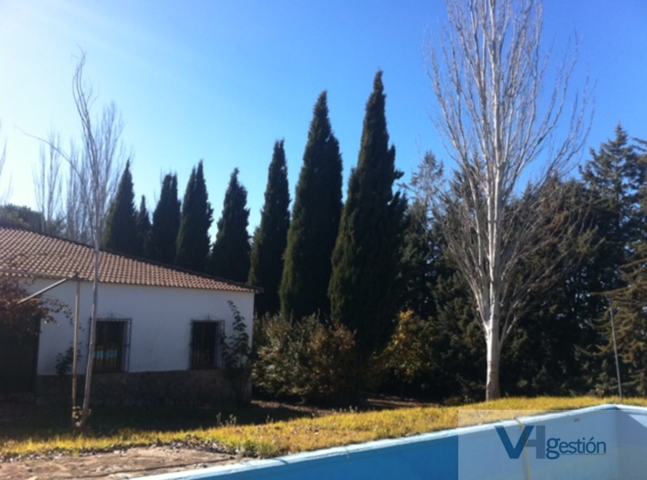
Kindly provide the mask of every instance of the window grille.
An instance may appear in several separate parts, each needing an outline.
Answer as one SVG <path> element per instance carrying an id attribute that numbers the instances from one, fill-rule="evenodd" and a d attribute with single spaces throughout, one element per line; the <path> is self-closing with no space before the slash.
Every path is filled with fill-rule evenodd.
<path id="1" fill-rule="evenodd" d="M 223 361 L 222 349 L 224 338 L 224 322 L 216 320 L 191 320 L 191 327 L 190 362 L 190 369 L 198 369 L 221 368 Z"/>
<path id="2" fill-rule="evenodd" d="M 130 335 L 131 319 L 115 318 L 110 317 L 97 319 L 96 325 L 95 348 L 93 363 L 93 371 L 97 373 L 105 373 L 124 372 L 128 371 L 129 363 Z"/>

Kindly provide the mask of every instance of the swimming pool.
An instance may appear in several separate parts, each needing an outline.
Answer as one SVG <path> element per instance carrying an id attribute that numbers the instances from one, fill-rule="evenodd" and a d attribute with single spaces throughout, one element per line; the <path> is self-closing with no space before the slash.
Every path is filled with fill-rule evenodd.
<path id="1" fill-rule="evenodd" d="M 462 480 L 517 479 L 540 480 L 550 479 L 627 480 L 647 478 L 647 408 L 613 405 L 604 405 L 572 411 L 525 417 L 485 425 L 473 426 L 397 439 L 385 440 L 292 455 L 266 460 L 249 461 L 231 465 L 146 477 L 147 480 L 255 480 L 270 479 L 293 480 L 299 479 L 316 480 L 350 479 L 357 480 L 399 480 L 440 479 Z"/>

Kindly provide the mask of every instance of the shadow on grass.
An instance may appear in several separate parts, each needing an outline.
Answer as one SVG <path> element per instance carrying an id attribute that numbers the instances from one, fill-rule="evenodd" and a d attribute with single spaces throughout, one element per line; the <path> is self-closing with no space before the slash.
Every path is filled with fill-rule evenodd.
<path id="1" fill-rule="evenodd" d="M 89 433 L 94 436 L 109 436 L 125 430 L 144 432 L 175 432 L 202 429 L 216 428 L 225 425 L 248 425 L 295 419 L 305 417 L 319 416 L 334 412 L 319 409 L 272 402 L 256 401 L 246 408 L 226 407 L 219 408 L 177 407 L 93 407 L 90 420 Z M 22 403 L 2 402 L 0 406 L 0 441 L 7 440 L 44 439 L 69 434 L 71 430 L 70 408 L 50 407 Z"/>
<path id="2" fill-rule="evenodd" d="M 126 432 L 176 432 L 215 428 L 228 425 L 255 425 L 304 418 L 320 417 L 337 413 L 353 411 L 369 411 L 429 405 L 412 401 L 401 401 L 386 397 L 368 399 L 359 408 L 339 409 L 303 405 L 272 401 L 254 400 L 251 405 L 241 408 L 231 406 L 211 407 L 93 407 L 88 430 L 83 434 L 97 437 L 104 437 Z M 70 408 L 40 406 L 26 401 L 0 401 L 0 442 L 8 440 L 45 440 L 72 434 Z"/>

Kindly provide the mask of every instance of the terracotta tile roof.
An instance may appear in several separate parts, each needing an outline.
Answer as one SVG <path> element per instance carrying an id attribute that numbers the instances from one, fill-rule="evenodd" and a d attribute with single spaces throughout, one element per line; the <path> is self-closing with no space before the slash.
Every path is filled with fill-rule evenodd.
<path id="1" fill-rule="evenodd" d="M 5 272 L 9 270 L 33 276 L 51 278 L 72 277 L 78 274 L 83 280 L 92 281 L 94 274 L 94 249 L 90 246 L 60 238 L 43 234 L 13 226 L 0 225 L 0 270 Z M 107 283 L 215 290 L 245 292 L 254 292 L 260 289 L 239 283 L 127 256 L 103 251 L 100 258 L 100 282 Z"/>

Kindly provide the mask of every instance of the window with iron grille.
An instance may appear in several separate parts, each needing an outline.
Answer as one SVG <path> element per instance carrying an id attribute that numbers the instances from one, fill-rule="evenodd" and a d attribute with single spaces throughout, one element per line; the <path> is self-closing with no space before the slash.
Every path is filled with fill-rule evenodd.
<path id="1" fill-rule="evenodd" d="M 93 371 L 98 373 L 121 372 L 127 371 L 128 352 L 129 344 L 130 319 L 120 319 L 108 318 L 106 319 L 98 319 L 96 323 L 95 352 L 94 351 Z"/>
<path id="2" fill-rule="evenodd" d="M 190 365 L 191 369 L 197 369 L 222 368 L 222 345 L 224 333 L 224 322 L 211 320 L 192 320 L 191 343 L 191 352 Z"/>

